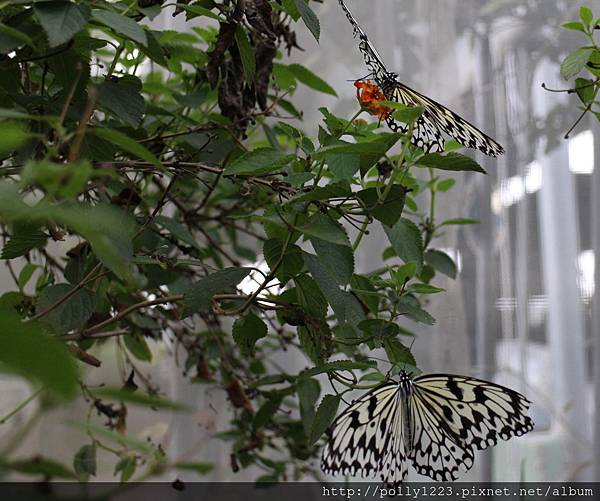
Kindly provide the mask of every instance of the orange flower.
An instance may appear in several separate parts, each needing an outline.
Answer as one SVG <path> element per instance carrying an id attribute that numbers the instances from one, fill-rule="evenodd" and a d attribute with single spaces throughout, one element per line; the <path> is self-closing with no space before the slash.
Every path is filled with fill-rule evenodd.
<path id="1" fill-rule="evenodd" d="M 362 107 L 372 115 L 377 117 L 381 120 L 385 119 L 393 110 L 381 104 L 382 101 L 386 101 L 386 98 L 378 85 L 369 80 L 357 81 L 353 84 L 357 89 L 357 98 Z"/>

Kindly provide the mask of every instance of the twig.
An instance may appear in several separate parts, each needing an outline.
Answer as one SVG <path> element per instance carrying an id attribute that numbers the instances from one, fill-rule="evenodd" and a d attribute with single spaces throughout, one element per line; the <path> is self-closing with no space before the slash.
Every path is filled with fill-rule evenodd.
<path id="1" fill-rule="evenodd" d="M 81 332 L 84 337 L 89 337 L 89 335 L 96 332 L 128 315 L 136 310 L 152 306 L 180 301 L 184 299 L 184 295 L 180 294 L 166 297 L 154 300 L 146 301 L 135 304 L 119 312 L 118 314 L 91 327 Z"/>
<path id="2" fill-rule="evenodd" d="M 126 335 L 130 332 L 126 329 L 120 329 L 118 330 L 102 332 L 87 334 L 82 333 L 63 336 L 59 339 L 66 341 L 80 341 L 88 339 L 101 339 Z"/>
<path id="3" fill-rule="evenodd" d="M 16 407 L 6 415 L 0 419 L 0 425 L 5 423 L 11 418 L 18 413 L 24 408 L 31 402 L 40 395 L 44 388 L 40 388 L 28 397 Z"/>

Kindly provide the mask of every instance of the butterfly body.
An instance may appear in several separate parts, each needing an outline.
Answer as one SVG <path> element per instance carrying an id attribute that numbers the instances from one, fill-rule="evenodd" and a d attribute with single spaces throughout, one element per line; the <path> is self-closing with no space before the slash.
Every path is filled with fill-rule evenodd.
<path id="1" fill-rule="evenodd" d="M 496 444 L 499 439 L 507 440 L 514 436 L 519 436 L 533 429 L 533 422 L 526 413 L 530 402 L 516 391 L 490 382 L 458 375 L 431 374 L 414 377 L 401 370 L 398 380 L 385 382 L 352 403 L 334 422 L 329 431 L 329 440 L 322 454 L 322 468 L 326 473 L 368 476 L 379 475 L 385 483 L 398 484 L 404 480 L 408 471 L 407 462 L 411 463 L 418 473 L 443 481 L 455 480 L 461 472 L 469 471 L 474 461 L 474 452 Z"/>
<path id="2" fill-rule="evenodd" d="M 415 123 L 412 133 L 411 143 L 428 153 L 444 151 L 446 136 L 467 147 L 478 149 L 487 155 L 495 157 L 504 153 L 504 149 L 501 145 L 451 110 L 400 82 L 396 73 L 388 71 L 377 51 L 345 4 L 343 0 L 338 0 L 348 20 L 353 27 L 355 37 L 359 38 L 359 49 L 372 76 L 381 89 L 387 100 L 399 102 L 407 106 L 424 108 L 423 114 Z M 398 122 L 390 115 L 386 120 L 389 127 L 395 132 L 399 131 L 405 134 L 409 131 L 406 125 Z"/>

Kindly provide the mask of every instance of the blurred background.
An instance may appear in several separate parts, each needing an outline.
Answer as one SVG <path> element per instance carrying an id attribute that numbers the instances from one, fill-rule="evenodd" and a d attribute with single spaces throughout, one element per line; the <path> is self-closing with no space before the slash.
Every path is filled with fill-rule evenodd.
<path id="1" fill-rule="evenodd" d="M 488 172 L 487 176 L 471 173 L 453 175 L 458 184 L 440 200 L 439 218 L 467 217 L 481 220 L 481 225 L 451 227 L 436 245 L 455 258 L 460 270 L 457 280 L 441 279 L 435 284 L 448 290 L 427 306 L 438 322 L 432 327 L 413 324 L 409 327 L 419 334 L 412 348 L 420 368 L 427 372 L 450 372 L 486 378 L 522 391 L 533 403 L 531 413 L 537 428 L 526 436 L 477 454 L 474 468 L 464 480 L 560 481 L 600 479 L 600 432 L 600 367 L 600 302 L 595 300 L 595 256 L 600 250 L 600 175 L 594 161 L 600 157 L 600 128 L 595 116 L 587 116 L 567 140 L 563 136 L 578 117 L 574 96 L 543 90 L 542 82 L 551 88 L 566 88 L 558 70 L 561 59 L 581 44 L 581 35 L 558 28 L 561 23 L 575 19 L 581 2 L 492 0 L 346 0 L 388 66 L 405 83 L 454 110 L 503 144 L 507 153 L 499 159 L 490 159 L 473 150 L 468 151 Z M 228 404 L 224 394 L 204 385 L 189 385 L 175 364 L 171 346 L 156 345 L 151 374 L 167 395 L 194 406 L 194 414 L 138 413 L 129 417 L 129 426 L 143 437 L 150 436 L 178 459 L 216 462 L 216 467 L 204 480 L 251 480 L 257 473 L 247 469 L 234 475 L 229 462 L 229 444 L 211 436 L 227 423 Z M 302 127 L 310 134 L 316 134 L 320 117 L 318 107 L 327 106 L 335 115 L 351 117 L 357 109 L 354 81 L 367 73 L 351 29 L 335 0 L 314 7 L 321 20 L 321 42 L 317 44 L 299 23 L 297 30 L 303 53 L 295 52 L 294 58 L 320 75 L 338 91 L 338 99 L 300 88 L 293 99 L 297 107 L 306 111 Z M 78 409 L 60 409 L 41 423 L 19 450 L 24 454 L 38 452 L 60 458 L 63 448 L 70 452 L 80 443 L 81 433 L 63 425 Z M 379 267 L 387 241 L 383 232 L 373 231 L 360 247 L 356 272 L 366 272 Z M 9 409 L 28 396 L 30 389 L 19 380 L 3 379 L 2 408 Z M 161 29 L 184 29 L 183 20 L 166 15 L 154 21 Z M 106 381 L 113 368 L 107 366 L 90 374 L 91 380 Z M 307 367 L 307 360 L 285 360 L 291 370 Z M 2 428 L 0 444 L 18 439 Z M 108 463 L 97 479 L 113 480 Z M 9 424 L 16 430 L 27 416 L 27 412 Z"/>

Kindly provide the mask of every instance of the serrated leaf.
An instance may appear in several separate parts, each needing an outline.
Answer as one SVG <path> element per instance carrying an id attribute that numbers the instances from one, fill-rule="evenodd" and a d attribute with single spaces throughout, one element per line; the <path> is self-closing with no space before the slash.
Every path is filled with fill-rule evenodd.
<path id="1" fill-rule="evenodd" d="M 467 225 L 480 224 L 480 221 L 476 219 L 464 218 L 454 218 L 456 219 L 451 219 L 443 221 L 440 226 L 455 225 Z"/>
<path id="2" fill-rule="evenodd" d="M 56 333 L 64 334 L 72 330 L 78 329 L 83 327 L 95 311 L 96 305 L 96 295 L 85 288 L 81 288 L 67 300 L 63 302 L 43 317 L 43 321 L 50 323 Z M 74 286 L 70 284 L 58 284 L 56 285 L 51 285 L 43 289 L 39 296 L 36 306 L 36 312 L 39 313 L 48 309 L 73 290 Z"/>
<path id="3" fill-rule="evenodd" d="M 294 4 L 302 19 L 305 24 L 316 40 L 319 41 L 320 35 L 320 23 L 318 18 L 312 9 L 311 9 L 306 0 L 293 0 Z"/>
<path id="4" fill-rule="evenodd" d="M 417 273 L 421 272 L 423 265 L 423 242 L 421 234 L 418 227 L 411 221 L 405 218 L 400 218 L 392 228 L 384 226 L 384 230 L 387 234 L 388 238 L 398 257 L 406 263 L 414 262 L 417 266 Z"/>
<path id="5" fill-rule="evenodd" d="M 276 276 L 283 284 L 300 273 L 304 266 L 303 256 L 301 248 L 293 244 L 288 245 L 284 253 L 284 241 L 279 239 L 267 239 L 263 245 L 263 255 L 270 269 L 274 270 L 278 264 Z"/>
<path id="6" fill-rule="evenodd" d="M 312 424 L 309 442 L 311 446 L 316 443 L 331 424 L 335 418 L 341 397 L 338 395 L 325 395 L 322 400 L 317 410 Z"/>
<path id="7" fill-rule="evenodd" d="M 318 257 L 308 253 L 304 253 L 304 261 L 312 276 L 318 285 L 334 312 L 337 320 L 339 324 L 347 323 L 352 326 L 357 325 L 364 319 L 365 314 L 358 300 L 350 293 L 340 289 L 334 276 L 331 271 L 322 264 Z"/>
<path id="8" fill-rule="evenodd" d="M 408 293 L 419 294 L 434 294 L 446 291 L 445 289 L 436 287 L 428 284 L 422 283 L 416 283 L 409 286 L 407 290 Z"/>
<path id="9" fill-rule="evenodd" d="M 89 10 L 86 5 L 79 5 L 65 1 L 48 1 L 44 2 L 36 2 L 33 7 L 34 13 L 47 35 L 50 47 L 55 47 L 68 41 L 85 26 L 89 17 Z"/>
<path id="10" fill-rule="evenodd" d="M 579 14 L 580 14 L 580 18 L 583 22 L 584 24 L 589 26 L 593 21 L 593 14 L 592 10 L 588 7 L 584 5 L 580 7 Z"/>
<path id="11" fill-rule="evenodd" d="M 309 219 L 305 224 L 298 228 L 299 231 L 310 238 L 314 237 L 335 244 L 342 245 L 348 245 L 349 241 L 348 237 L 343 227 L 326 215 L 319 212 L 309 218 Z"/>
<path id="12" fill-rule="evenodd" d="M 168 231 L 174 237 L 180 241 L 189 245 L 199 250 L 200 248 L 199 244 L 190 232 L 187 227 L 172 218 L 160 215 L 155 218 L 155 223 Z"/>
<path id="13" fill-rule="evenodd" d="M 21 124 L 10 122 L 2 122 L 2 134 L 0 134 L 0 160 L 7 155 L 14 153 L 20 145 L 24 143 L 27 139 L 31 137 L 31 134 L 25 130 Z"/>
<path id="14" fill-rule="evenodd" d="M 297 396 L 298 394 L 301 421 L 305 431 L 306 436 L 309 436 L 315 414 L 315 407 L 320 394 L 320 383 L 315 379 L 309 377 L 307 378 L 300 378 L 297 383 L 296 388 Z"/>
<path id="15" fill-rule="evenodd" d="M 286 154 L 280 150 L 271 148 L 258 148 L 258 149 L 248 152 L 230 163 L 225 168 L 224 173 L 228 175 L 258 175 L 276 171 L 281 169 L 296 157 L 295 156 Z"/>
<path id="16" fill-rule="evenodd" d="M 137 332 L 131 332 L 123 337 L 124 344 L 132 355 L 139 360 L 148 362 L 152 361 L 152 353 L 144 336 Z"/>
<path id="17" fill-rule="evenodd" d="M 310 88 L 319 92 L 337 97 L 336 91 L 326 82 L 317 75 L 305 67 L 299 64 L 291 64 L 286 67 L 294 76 L 299 81 Z M 304 0 L 297 0 L 302 1 Z"/>
<path id="18" fill-rule="evenodd" d="M 256 71 L 255 55 L 245 30 L 241 25 L 238 25 L 235 32 L 235 38 L 242 62 L 246 81 L 250 86 L 253 83 Z"/>
<path id="19" fill-rule="evenodd" d="M 253 313 L 249 313 L 238 318 L 234 323 L 232 329 L 233 338 L 235 342 L 244 356 L 254 356 L 255 345 L 257 341 L 267 336 L 268 330 L 267 325 L 257 316 Z"/>
<path id="20" fill-rule="evenodd" d="M 324 266 L 328 268 L 339 286 L 346 286 L 350 281 L 354 272 L 354 254 L 349 243 L 342 245 L 336 244 L 317 238 L 311 238 L 311 242 L 316 254 Z"/>
<path id="21" fill-rule="evenodd" d="M 563 61 L 560 68 L 561 74 L 565 80 L 569 80 L 583 70 L 590 58 L 594 50 L 593 48 L 582 47 L 567 56 Z"/>
<path id="22" fill-rule="evenodd" d="M 383 341 L 383 346 L 386 352 L 386 354 L 390 362 L 396 364 L 400 364 L 404 363 L 415 367 L 416 362 L 409 348 L 403 345 L 397 338 L 391 337 L 386 337 Z"/>
<path id="23" fill-rule="evenodd" d="M 91 12 L 93 18 L 113 31 L 145 46 L 147 45 L 147 41 L 146 34 L 140 25 L 135 20 L 112 11 L 106 10 L 95 9 Z"/>
<path id="24" fill-rule="evenodd" d="M 376 188 L 368 188 L 357 193 L 357 197 L 362 201 L 368 211 L 374 218 L 388 226 L 393 226 L 401 216 L 403 211 L 407 192 L 407 188 L 403 186 L 395 184 L 390 190 L 386 198 L 382 203 L 378 203 L 379 198 L 379 194 Z"/>
<path id="25" fill-rule="evenodd" d="M 23 323 L 18 316 L 4 310 L 0 316 L 0 362 L 5 370 L 24 376 L 37 384 L 41 384 L 58 396 L 70 399 L 76 395 L 78 384 L 77 379 L 78 375 L 75 363 L 69 352 L 65 343 L 45 333 L 40 324 L 33 322 Z"/>
<path id="26" fill-rule="evenodd" d="M 184 316 L 188 316 L 193 313 L 204 311 L 211 306 L 212 297 L 217 294 L 227 292 L 232 289 L 237 285 L 252 271 L 248 268 L 231 267 L 216 272 L 201 279 L 193 285 L 191 289 L 185 294 L 184 303 L 185 307 Z"/>
<path id="27" fill-rule="evenodd" d="M 1 259 L 11 259 L 26 255 L 30 250 L 44 246 L 48 238 L 48 237 L 37 225 L 30 225 L 26 224 L 15 224 L 13 230 L 13 234 L 4 246 L 2 250 Z"/>
<path id="28" fill-rule="evenodd" d="M 98 88 L 98 103 L 101 108 L 126 124 L 134 128 L 138 127 L 142 119 L 145 109 L 145 102 L 140 92 L 141 88 L 141 81 L 136 77 L 127 75 L 115 81 L 111 80 L 102 82 Z M 146 148 L 138 144 L 138 151 L 146 150 Z M 113 129 L 97 129 L 100 130 L 115 130 Z M 124 146 L 118 142 L 119 146 Z M 136 151 L 134 154 L 139 155 Z"/>
<path id="29" fill-rule="evenodd" d="M 445 154 L 433 153 L 427 154 L 419 159 L 417 165 L 419 166 L 450 171 L 472 171 L 486 174 L 486 171 L 475 161 L 469 157 L 455 152 L 451 152 Z"/>
<path id="30" fill-rule="evenodd" d="M 425 262 L 431 266 L 437 271 L 455 280 L 457 273 L 457 269 L 456 265 L 450 256 L 443 252 L 438 250 L 428 250 L 425 254 Z"/>
<path id="31" fill-rule="evenodd" d="M 155 395 L 144 394 L 139 391 L 135 391 L 113 387 L 102 387 L 93 391 L 94 395 L 99 398 L 118 401 L 136 405 L 158 409 L 166 409 L 179 411 L 188 410 L 189 408 L 187 405 L 169 400 L 165 398 Z"/>

